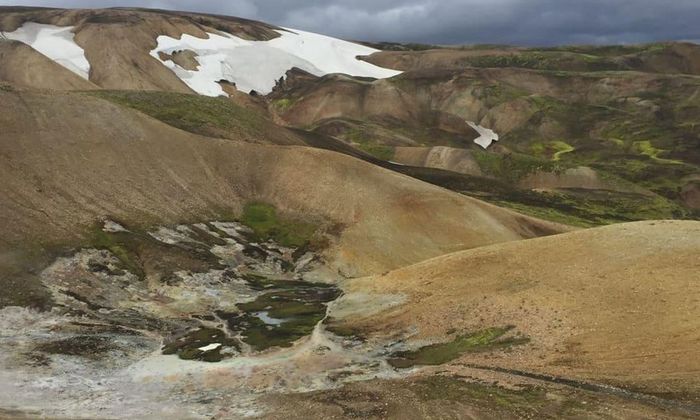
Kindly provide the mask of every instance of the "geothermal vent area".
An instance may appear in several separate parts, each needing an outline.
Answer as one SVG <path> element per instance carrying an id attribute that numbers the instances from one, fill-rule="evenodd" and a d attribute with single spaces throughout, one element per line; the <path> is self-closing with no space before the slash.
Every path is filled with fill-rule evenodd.
<path id="1" fill-rule="evenodd" d="M 700 45 L 683 42 L 606 46 L 518 47 L 488 45 L 456 46 L 352 41 L 236 17 L 137 8 L 75 9 L 0 7 L 0 415 L 0 419 L 322 419 L 699 418 L 700 406 Z"/>

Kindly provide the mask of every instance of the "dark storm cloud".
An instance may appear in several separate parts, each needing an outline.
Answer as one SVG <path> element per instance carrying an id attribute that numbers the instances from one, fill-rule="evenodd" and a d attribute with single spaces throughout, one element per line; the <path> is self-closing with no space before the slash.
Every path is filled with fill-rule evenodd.
<path id="1" fill-rule="evenodd" d="M 452 44 L 463 43 L 493 43 L 539 45 L 582 43 L 629 43 L 661 40 L 700 39 L 700 0 L 361 0 L 344 1 L 336 0 L 216 0 L 212 1 L 170 0 L 156 0 L 88 1 L 84 0 L 6 1 L 0 0 L 0 4 L 17 4 L 66 7 L 105 7 L 119 5 L 199 11 L 235 15 L 351 39 L 399 41 Z"/>

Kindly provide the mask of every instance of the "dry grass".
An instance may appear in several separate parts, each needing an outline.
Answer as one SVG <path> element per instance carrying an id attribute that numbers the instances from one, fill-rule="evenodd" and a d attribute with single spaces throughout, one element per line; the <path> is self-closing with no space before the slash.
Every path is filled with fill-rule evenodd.
<path id="1" fill-rule="evenodd" d="M 354 281 L 351 286 L 354 291 L 388 293 L 404 293 L 411 296 L 406 304 L 365 321 L 356 319 L 355 326 L 379 333 L 419 327 L 419 337 L 446 340 L 448 330 L 469 331 L 510 324 L 531 339 L 531 344 L 488 358 L 470 355 L 462 361 L 611 383 L 648 392 L 697 400 L 700 395 L 699 369 L 700 315 L 700 222 L 663 221 L 622 224 L 531 240 L 491 246 L 443 256 L 381 276 Z"/>

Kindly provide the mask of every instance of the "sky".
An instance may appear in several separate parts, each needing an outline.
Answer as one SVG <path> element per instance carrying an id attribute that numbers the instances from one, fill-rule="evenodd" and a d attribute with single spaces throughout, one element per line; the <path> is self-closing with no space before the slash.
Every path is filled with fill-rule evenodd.
<path id="1" fill-rule="evenodd" d="M 130 6 L 206 12 L 250 18 L 282 26 L 311 31 L 347 39 L 369 41 L 412 42 L 435 44 L 475 44 L 479 43 L 529 45 L 596 44 L 636 43 L 669 40 L 700 40 L 700 0 L 344 0 L 132 0 L 110 1 L 68 0 L 0 0 L 0 5 L 26 5 L 52 7 L 80 7 L 87 8 L 121 6 Z"/>

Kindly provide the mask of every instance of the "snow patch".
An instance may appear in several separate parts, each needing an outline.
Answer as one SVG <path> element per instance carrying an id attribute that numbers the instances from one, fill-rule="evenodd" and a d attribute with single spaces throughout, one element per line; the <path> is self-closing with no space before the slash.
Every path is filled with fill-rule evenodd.
<path id="1" fill-rule="evenodd" d="M 356 59 L 360 55 L 368 55 L 378 51 L 369 47 L 317 34 L 285 28 L 279 31 L 280 37 L 267 41 L 249 41 L 226 33 L 218 34 L 208 33 L 208 39 L 199 38 L 185 34 L 179 39 L 163 35 L 157 37 L 157 47 L 149 53 L 169 68 L 192 89 L 200 94 L 210 96 L 226 95 L 218 82 L 225 81 L 235 83 L 238 90 L 247 93 L 253 90 L 262 94 L 270 93 L 276 82 L 285 76 L 286 71 L 296 67 L 318 76 L 334 73 L 343 73 L 354 76 L 380 78 L 392 77 L 402 72 L 384 68 Z M 169 59 L 161 60 L 159 53 L 169 54 L 183 50 L 195 51 L 200 67 L 193 71 L 182 68 Z"/>
<path id="2" fill-rule="evenodd" d="M 173 245 L 179 243 L 199 243 L 190 237 L 191 230 L 187 226 L 179 225 L 174 229 L 166 227 L 160 227 L 155 231 L 147 232 L 150 236 L 159 241 L 169 245 Z"/>
<path id="3" fill-rule="evenodd" d="M 59 26 L 30 22 L 26 22 L 14 32 L 3 32 L 1 33 L 5 38 L 22 42 L 30 46 L 37 51 L 85 79 L 89 78 L 90 65 L 84 54 L 84 50 L 74 42 L 73 26 Z"/>
<path id="4" fill-rule="evenodd" d="M 478 132 L 480 136 L 473 141 L 486 150 L 490 146 L 493 141 L 498 141 L 499 137 L 497 133 L 490 129 L 481 126 L 471 121 L 467 121 L 468 125 Z"/>
<path id="5" fill-rule="evenodd" d="M 220 343 L 214 343 L 201 347 L 199 347 L 198 350 L 205 352 L 217 349 L 223 345 Z"/>
<path id="6" fill-rule="evenodd" d="M 263 312 L 258 312 L 254 313 L 255 316 L 266 324 L 271 325 L 278 326 L 285 322 L 285 320 L 271 317 L 267 311 L 261 311 Z"/>
<path id="7" fill-rule="evenodd" d="M 102 230 L 108 233 L 129 232 L 125 227 L 118 223 L 108 219 L 107 218 L 104 222 Z"/>

